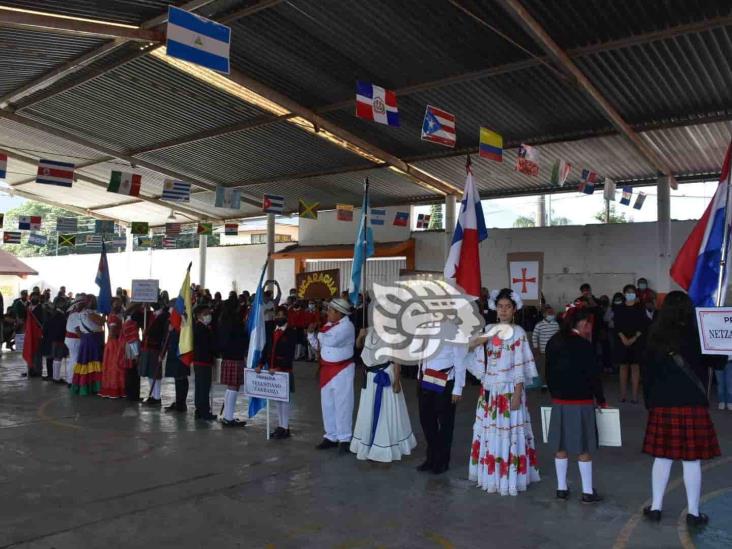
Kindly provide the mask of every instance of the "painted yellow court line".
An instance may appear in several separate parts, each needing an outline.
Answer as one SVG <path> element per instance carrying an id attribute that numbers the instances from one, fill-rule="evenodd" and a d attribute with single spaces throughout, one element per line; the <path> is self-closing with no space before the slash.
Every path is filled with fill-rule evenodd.
<path id="1" fill-rule="evenodd" d="M 81 426 L 64 422 L 56 419 L 48 415 L 46 412 L 47 407 L 52 403 L 56 401 L 61 399 L 63 397 L 56 397 L 45 402 L 38 408 L 37 413 L 38 417 L 42 420 L 53 425 L 60 427 L 80 430 L 84 429 Z"/>
<path id="2" fill-rule="evenodd" d="M 677 523 L 677 530 L 683 549 L 697 549 L 690 535 L 686 522 L 686 516 L 689 508 L 684 508 L 680 514 Z M 725 488 L 719 489 L 703 496 L 700 501 L 700 504 L 705 502 L 724 493 L 732 491 L 732 487 L 727 487 Z"/>
<path id="3" fill-rule="evenodd" d="M 428 539 L 432 541 L 444 549 L 454 549 L 454 545 L 446 538 L 434 532 L 429 532 L 424 536 Z"/>

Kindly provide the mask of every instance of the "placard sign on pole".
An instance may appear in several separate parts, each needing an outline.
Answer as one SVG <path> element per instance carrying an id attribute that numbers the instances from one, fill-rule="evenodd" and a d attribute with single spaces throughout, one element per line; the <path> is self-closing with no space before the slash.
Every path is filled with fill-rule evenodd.
<path id="1" fill-rule="evenodd" d="M 249 397 L 255 397 L 284 402 L 289 402 L 290 398 L 289 374 L 284 372 L 276 372 L 272 374 L 267 371 L 263 371 L 257 375 L 255 370 L 247 367 L 244 371 L 244 378 L 243 393 Z"/>
<path id="2" fill-rule="evenodd" d="M 139 303 L 154 303 L 158 301 L 159 293 L 159 280 L 151 279 L 139 279 L 135 280 L 132 280 L 132 290 L 131 301 Z"/>
<path id="3" fill-rule="evenodd" d="M 702 353 L 714 355 L 727 355 L 732 354 L 732 308 L 728 307 L 700 307 L 696 309 L 698 328 Z"/>

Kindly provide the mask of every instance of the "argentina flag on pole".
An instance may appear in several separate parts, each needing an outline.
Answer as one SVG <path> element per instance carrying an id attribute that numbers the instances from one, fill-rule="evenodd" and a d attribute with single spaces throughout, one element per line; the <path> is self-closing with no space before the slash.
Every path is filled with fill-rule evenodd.
<path id="1" fill-rule="evenodd" d="M 229 56 L 231 29 L 225 26 L 181 9 L 170 6 L 169 10 L 167 30 L 167 55 L 177 58 L 226 74 L 230 73 Z"/>

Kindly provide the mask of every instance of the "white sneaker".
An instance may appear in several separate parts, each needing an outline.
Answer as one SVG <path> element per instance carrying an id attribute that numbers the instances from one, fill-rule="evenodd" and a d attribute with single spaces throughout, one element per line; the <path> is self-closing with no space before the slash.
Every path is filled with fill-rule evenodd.
<path id="1" fill-rule="evenodd" d="M 724 410 L 728 407 L 727 406 L 725 403 L 721 402 L 718 405 L 718 409 L 720 410 Z M 731 404 L 729 409 L 732 409 L 732 405 Z"/>
<path id="2" fill-rule="evenodd" d="M 728 403 L 727 406 L 727 410 L 732 411 L 732 403 Z"/>

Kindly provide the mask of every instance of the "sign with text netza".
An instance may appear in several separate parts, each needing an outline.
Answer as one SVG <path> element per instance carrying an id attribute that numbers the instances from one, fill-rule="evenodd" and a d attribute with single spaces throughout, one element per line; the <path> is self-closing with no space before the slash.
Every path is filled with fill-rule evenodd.
<path id="1" fill-rule="evenodd" d="M 699 334 L 703 354 L 722 355 L 732 354 L 732 308 L 728 307 L 700 307 L 696 309 Z"/>
<path id="2" fill-rule="evenodd" d="M 159 293 L 159 280 L 151 279 L 138 279 L 132 280 L 131 295 L 131 301 L 141 303 L 154 303 L 158 301 Z"/>
<path id="3" fill-rule="evenodd" d="M 253 368 L 246 368 L 244 371 L 244 378 L 243 393 L 249 397 L 255 397 L 284 402 L 289 402 L 290 398 L 289 374 L 284 372 L 277 372 L 271 373 L 267 371 L 263 371 L 258 374 Z"/>

